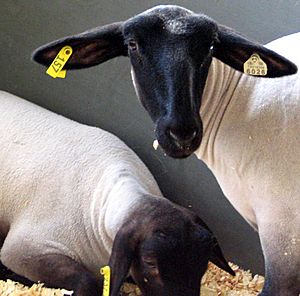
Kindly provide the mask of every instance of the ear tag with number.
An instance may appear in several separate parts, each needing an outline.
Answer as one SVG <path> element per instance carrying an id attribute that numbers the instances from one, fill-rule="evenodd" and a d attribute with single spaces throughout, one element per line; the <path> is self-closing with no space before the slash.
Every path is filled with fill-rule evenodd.
<path id="1" fill-rule="evenodd" d="M 59 52 L 52 63 L 49 67 L 46 72 L 47 74 L 54 78 L 65 78 L 66 76 L 66 70 L 62 70 L 62 69 L 72 54 L 72 50 L 71 46 L 64 46 Z"/>
<path id="2" fill-rule="evenodd" d="M 267 66 L 266 64 L 260 57 L 257 53 L 255 53 L 251 55 L 251 56 L 244 64 L 244 73 L 255 76 L 263 76 L 267 75 Z"/>
<path id="3" fill-rule="evenodd" d="M 105 266 L 100 269 L 100 273 L 104 276 L 103 291 L 103 292 L 102 296 L 109 296 L 110 290 L 110 282 L 111 270 L 109 266 Z"/>

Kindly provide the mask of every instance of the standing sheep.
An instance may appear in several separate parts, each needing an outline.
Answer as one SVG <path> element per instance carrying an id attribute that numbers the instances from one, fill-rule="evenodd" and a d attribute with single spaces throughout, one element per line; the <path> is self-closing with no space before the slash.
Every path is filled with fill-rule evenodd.
<path id="1" fill-rule="evenodd" d="M 93 66 L 120 55 L 129 56 L 131 61 L 133 82 L 138 96 L 155 124 L 155 134 L 160 145 L 168 155 L 177 158 L 187 157 L 193 152 L 206 163 L 216 177 L 224 193 L 236 209 L 259 233 L 265 259 L 266 283 L 260 296 L 297 296 L 300 291 L 300 188 L 299 184 L 300 170 L 300 83 L 299 74 L 278 79 L 274 78 L 297 73 L 297 67 L 287 59 L 259 44 L 251 41 L 237 32 L 219 24 L 203 14 L 197 14 L 177 6 L 167 5 L 152 8 L 126 21 L 96 28 L 78 35 L 67 37 L 44 46 L 35 51 L 33 60 L 48 66 L 62 47 L 67 44 L 73 47 L 74 54 L 66 65 L 65 69 L 78 69 Z M 300 34 L 293 34 L 267 45 L 300 65 Z M 243 74 L 245 64 L 251 57 L 262 60 L 265 66 L 254 73 L 261 77 L 271 77 L 275 79 L 263 79 Z"/>
<path id="2" fill-rule="evenodd" d="M 0 234 L 1 262 L 15 273 L 31 280 L 43 282 L 50 286 L 74 290 L 76 296 L 99 296 L 101 292 L 99 268 L 109 263 L 112 270 L 111 296 L 117 296 L 121 285 L 129 272 L 145 296 L 162 295 L 182 296 L 186 295 L 199 296 L 201 278 L 206 270 L 209 260 L 230 273 L 234 274 L 224 258 L 216 240 L 210 231 L 197 215 L 163 198 L 155 180 L 140 159 L 123 142 L 113 135 L 98 128 L 86 126 L 67 119 L 5 92 L 0 92 L 0 146 L 1 150 L 0 159 Z"/>

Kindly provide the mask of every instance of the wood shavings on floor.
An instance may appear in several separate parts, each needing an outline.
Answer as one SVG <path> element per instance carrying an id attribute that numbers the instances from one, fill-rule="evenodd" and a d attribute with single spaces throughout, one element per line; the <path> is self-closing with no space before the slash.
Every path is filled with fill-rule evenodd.
<path id="1" fill-rule="evenodd" d="M 231 268 L 236 272 L 236 276 L 232 276 L 210 263 L 208 270 L 202 279 L 201 288 L 201 296 L 256 296 L 262 289 L 264 281 L 264 277 L 258 275 L 252 276 L 251 272 L 242 270 L 236 265 L 230 263 Z M 36 284 L 29 288 L 25 287 L 22 285 L 9 280 L 5 282 L 0 280 L 0 296 L 55 296 L 72 295 L 71 291 L 56 289 L 50 289 L 46 288 L 41 284 Z M 141 292 L 136 285 L 125 283 L 121 290 L 121 296 L 141 296 Z"/>
<path id="2" fill-rule="evenodd" d="M 200 295 L 207 296 L 255 296 L 259 294 L 263 287 L 264 281 L 264 277 L 257 275 L 253 276 L 251 272 L 240 269 L 237 265 L 230 263 L 231 268 L 235 271 L 236 275 L 232 276 L 214 265 L 210 263 L 208 270 L 202 279 L 202 284 L 201 282 L 203 293 Z"/>
<path id="3" fill-rule="evenodd" d="M 237 265 L 230 263 L 231 268 L 236 272 L 236 276 L 232 276 L 214 265 L 210 263 L 207 271 L 202 279 L 201 286 L 201 296 L 257 296 L 262 289 L 264 282 L 264 277 L 257 275 L 253 277 L 250 271 L 245 271 L 239 268 Z M 127 283 L 123 285 L 121 293 L 122 296 L 140 296 L 141 294 L 139 290 L 135 285 Z"/>
<path id="4" fill-rule="evenodd" d="M 236 272 L 236 276 L 232 276 L 226 272 L 220 269 L 213 264 L 210 263 L 207 271 L 202 279 L 201 286 L 201 296 L 257 296 L 262 289 L 264 282 L 264 277 L 257 275 L 253 276 L 250 271 L 245 271 L 241 269 L 235 264 L 229 263 L 232 269 Z M 122 296 L 140 296 L 141 294 L 139 290 L 135 285 L 125 283 L 122 288 L 121 293 Z"/>
<path id="5" fill-rule="evenodd" d="M 16 282 L 10 280 L 4 281 L 0 280 L 0 296 L 57 296 L 72 295 L 73 293 L 72 291 L 68 291 L 64 289 L 54 289 L 46 288 L 41 284 L 35 284 L 30 287 L 30 288 Z"/>

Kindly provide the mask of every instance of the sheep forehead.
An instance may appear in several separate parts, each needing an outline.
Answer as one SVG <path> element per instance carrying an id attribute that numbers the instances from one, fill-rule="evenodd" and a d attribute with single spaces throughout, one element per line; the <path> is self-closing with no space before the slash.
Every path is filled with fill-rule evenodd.
<path id="1" fill-rule="evenodd" d="M 161 17 L 168 17 L 181 16 L 181 17 L 189 15 L 194 14 L 191 10 L 186 9 L 186 8 L 175 5 L 159 5 L 154 7 L 153 7 L 141 13 L 140 15 L 149 15 L 153 14 L 157 15 Z"/>
<path id="2" fill-rule="evenodd" d="M 166 27 L 165 27 L 170 33 L 177 34 L 184 33 L 186 30 L 186 23 L 181 20 L 177 19 L 173 19 L 175 20 L 169 20 L 166 22 L 165 23 Z"/>
<path id="3" fill-rule="evenodd" d="M 190 262 L 190 259 L 204 255 L 204 250 L 201 248 L 199 248 L 199 242 L 195 239 L 187 238 L 187 241 L 182 237 L 178 238 L 174 237 L 168 237 L 164 239 L 167 241 L 163 241 L 163 239 L 151 238 L 143 242 L 142 247 L 144 254 L 150 253 L 155 256 L 160 263 L 168 261 L 167 258 L 176 259 L 172 262 L 180 262 L 178 261 Z"/>
<path id="4" fill-rule="evenodd" d="M 161 227 L 149 236 L 143 242 L 143 248 L 161 253 L 166 253 L 168 254 L 177 253 L 181 250 L 189 257 L 190 252 L 186 253 L 187 250 L 193 250 L 193 256 L 198 252 L 202 252 L 204 250 L 198 247 L 202 245 L 204 246 L 206 245 L 203 239 L 202 232 L 196 226 L 192 225 L 187 225 L 190 223 L 178 223 L 173 225 L 169 224 L 167 228 L 161 228 Z"/>
<path id="5" fill-rule="evenodd" d="M 179 6 L 173 5 L 159 5 L 144 12 L 140 15 L 147 16 L 155 15 L 165 22 L 164 23 L 164 29 L 168 30 L 170 33 L 177 34 L 181 34 L 186 32 L 187 24 L 186 20 L 184 17 L 194 14 L 193 12 L 189 10 Z"/>

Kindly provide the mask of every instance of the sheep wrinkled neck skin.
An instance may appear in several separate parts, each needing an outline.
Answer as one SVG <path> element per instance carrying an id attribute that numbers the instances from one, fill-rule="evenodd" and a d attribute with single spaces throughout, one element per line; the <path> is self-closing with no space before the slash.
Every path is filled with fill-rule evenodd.
<path id="1" fill-rule="evenodd" d="M 266 46 L 250 40 L 235 30 L 224 26 L 204 15 L 195 13 L 181 7 L 172 5 L 161 5 L 146 11 L 125 21 L 104 26 L 76 35 L 63 38 L 40 47 L 33 54 L 33 58 L 36 62 L 48 66 L 63 45 L 72 45 L 74 54 L 66 65 L 66 69 L 80 69 L 96 65 L 118 56 L 128 56 L 131 62 L 133 83 L 138 97 L 154 123 L 157 141 L 166 154 L 175 158 L 184 158 L 194 153 L 207 164 L 216 177 L 224 193 L 233 205 L 241 214 L 259 233 L 265 259 L 266 281 L 261 296 L 298 296 L 300 289 L 300 217 L 299 213 L 300 203 L 299 179 L 300 175 L 299 125 L 300 119 L 300 81 L 299 74 L 294 75 L 300 65 L 300 33 L 281 38 Z M 266 64 L 266 68 L 255 77 L 244 74 L 244 65 L 254 53 Z"/>
<path id="2" fill-rule="evenodd" d="M 187 295 L 198 296 L 200 292 L 200 281 L 210 261 L 229 273 L 234 274 L 225 259 L 214 235 L 197 215 L 186 209 L 174 204 L 163 197 L 152 175 L 137 155 L 119 139 L 113 135 L 101 129 L 80 124 L 51 112 L 11 94 L 0 91 L 0 111 L 1 115 L 0 130 L 1 163 L 0 174 L 1 189 L 0 194 L 0 243 L 1 251 L 0 278 L 10 275 L 14 279 L 27 284 L 32 281 L 45 283 L 49 287 L 63 288 L 74 291 L 76 296 L 101 296 L 101 286 L 100 267 L 108 264 L 111 268 L 111 296 L 118 296 L 120 288 L 127 276 L 131 275 L 143 292 L 143 296 L 182 296 Z"/>

